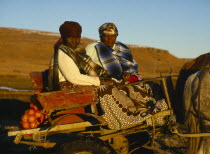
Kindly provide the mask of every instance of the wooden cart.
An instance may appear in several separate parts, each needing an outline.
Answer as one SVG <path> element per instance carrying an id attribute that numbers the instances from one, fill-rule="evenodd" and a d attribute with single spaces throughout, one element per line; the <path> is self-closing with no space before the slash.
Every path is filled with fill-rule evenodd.
<path id="1" fill-rule="evenodd" d="M 63 153 L 75 151 L 79 154 L 79 151 L 84 152 L 88 152 L 96 150 L 102 153 L 108 153 L 129 154 L 129 144 L 126 135 L 132 134 L 140 132 L 150 132 L 152 138 L 149 144 L 151 149 L 153 144 L 156 133 L 161 127 L 155 126 L 154 119 L 160 117 L 164 117 L 168 120 L 167 125 L 171 125 L 175 124 L 175 121 L 170 119 L 174 119 L 173 112 L 171 105 L 171 101 L 172 99 L 168 91 L 168 84 L 171 78 L 167 77 L 160 77 L 153 79 L 144 80 L 139 82 L 156 81 L 160 82 L 164 90 L 165 94 L 166 101 L 168 105 L 169 109 L 158 113 L 149 118 L 145 121 L 129 128 L 124 130 L 112 130 L 108 128 L 103 126 L 97 119 L 97 101 L 94 92 L 88 90 L 88 89 L 80 91 L 61 91 L 51 92 L 45 91 L 46 87 L 45 82 L 45 72 L 33 72 L 29 75 L 31 76 L 33 85 L 40 88 L 43 92 L 35 94 L 31 97 L 34 103 L 39 103 L 43 109 L 48 111 L 49 117 L 54 117 L 58 116 L 58 118 L 50 118 L 48 124 L 38 128 L 30 129 L 24 129 L 12 130 L 8 131 L 8 136 L 10 137 L 14 136 L 14 144 L 23 144 L 36 146 L 40 146 L 46 148 L 53 148 L 59 153 Z M 84 108 L 89 108 L 91 111 L 91 113 L 86 113 Z M 60 137 L 58 136 L 64 133 L 64 136 Z M 136 84 L 135 82 L 130 84 Z"/>

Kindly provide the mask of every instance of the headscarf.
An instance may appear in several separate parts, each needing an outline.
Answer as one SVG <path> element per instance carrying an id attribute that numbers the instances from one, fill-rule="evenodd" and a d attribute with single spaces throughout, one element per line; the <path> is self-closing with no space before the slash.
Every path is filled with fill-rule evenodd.
<path id="1" fill-rule="evenodd" d="M 59 46 L 64 44 L 64 39 L 62 38 L 71 37 L 81 37 L 82 29 L 82 28 L 79 23 L 72 21 L 65 21 L 60 27 L 59 29 L 61 37 L 55 44 L 54 46 L 54 50 L 57 50 Z"/>
<path id="2" fill-rule="evenodd" d="M 82 28 L 79 23 L 72 21 L 66 21 L 60 26 L 59 30 L 62 38 L 69 37 L 81 37 L 82 29 Z"/>
<path id="3" fill-rule="evenodd" d="M 100 36 L 104 34 L 114 34 L 118 35 L 118 30 L 115 24 L 113 23 L 104 23 L 104 24 L 100 26 L 98 30 L 99 30 L 99 34 Z"/>

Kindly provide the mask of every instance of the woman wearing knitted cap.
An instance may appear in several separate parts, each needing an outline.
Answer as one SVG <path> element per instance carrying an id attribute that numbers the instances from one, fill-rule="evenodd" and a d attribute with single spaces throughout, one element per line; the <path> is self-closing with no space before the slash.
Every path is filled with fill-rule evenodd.
<path id="1" fill-rule="evenodd" d="M 124 44 L 118 41 L 116 41 L 118 34 L 118 30 L 115 24 L 113 23 L 106 23 L 102 25 L 99 28 L 100 41 L 95 42 L 90 44 L 86 47 L 86 53 L 92 58 L 93 62 L 94 62 L 103 67 L 104 69 L 109 71 L 114 78 L 119 79 L 117 80 L 123 79 L 127 82 L 130 78 L 130 82 L 132 78 L 129 77 L 134 74 L 137 80 L 141 80 L 141 76 L 136 74 L 138 71 L 138 65 L 133 58 L 133 57 L 128 47 Z"/>
<path id="2" fill-rule="evenodd" d="M 72 88 L 76 88 L 81 85 L 90 86 L 90 85 L 97 86 L 104 84 L 113 85 L 114 81 L 112 80 L 105 80 L 105 78 L 109 78 L 110 77 L 109 73 L 99 66 L 91 61 L 91 58 L 84 54 L 78 51 L 81 51 L 77 48 L 80 42 L 82 30 L 82 28 L 79 23 L 72 21 L 66 21 L 61 25 L 59 29 L 61 37 L 55 45 L 54 48 L 54 54 L 52 59 L 50 63 L 49 72 L 49 90 L 62 90 Z M 99 78 L 98 76 L 100 76 L 100 80 Z"/>

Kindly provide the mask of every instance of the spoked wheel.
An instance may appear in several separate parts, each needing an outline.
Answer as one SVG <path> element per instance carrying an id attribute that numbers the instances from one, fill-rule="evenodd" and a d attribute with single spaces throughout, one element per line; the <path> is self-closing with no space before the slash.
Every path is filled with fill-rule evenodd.
<path id="1" fill-rule="evenodd" d="M 57 154 L 114 154 L 116 153 L 111 146 L 107 145 L 102 141 L 98 139 L 92 138 L 83 138 L 79 139 L 65 143 L 59 148 Z"/>

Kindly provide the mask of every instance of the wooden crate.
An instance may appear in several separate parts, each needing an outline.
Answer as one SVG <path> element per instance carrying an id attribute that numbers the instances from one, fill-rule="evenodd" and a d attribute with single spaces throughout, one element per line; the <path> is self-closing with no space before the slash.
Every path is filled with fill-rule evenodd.
<path id="1" fill-rule="evenodd" d="M 96 99 L 97 97 L 94 91 L 92 90 L 79 90 L 77 91 L 62 91 L 44 92 L 40 93 L 33 96 L 41 105 L 45 110 L 51 110 L 64 109 L 68 109 L 75 108 L 87 105 L 94 104 L 98 101 Z"/>

